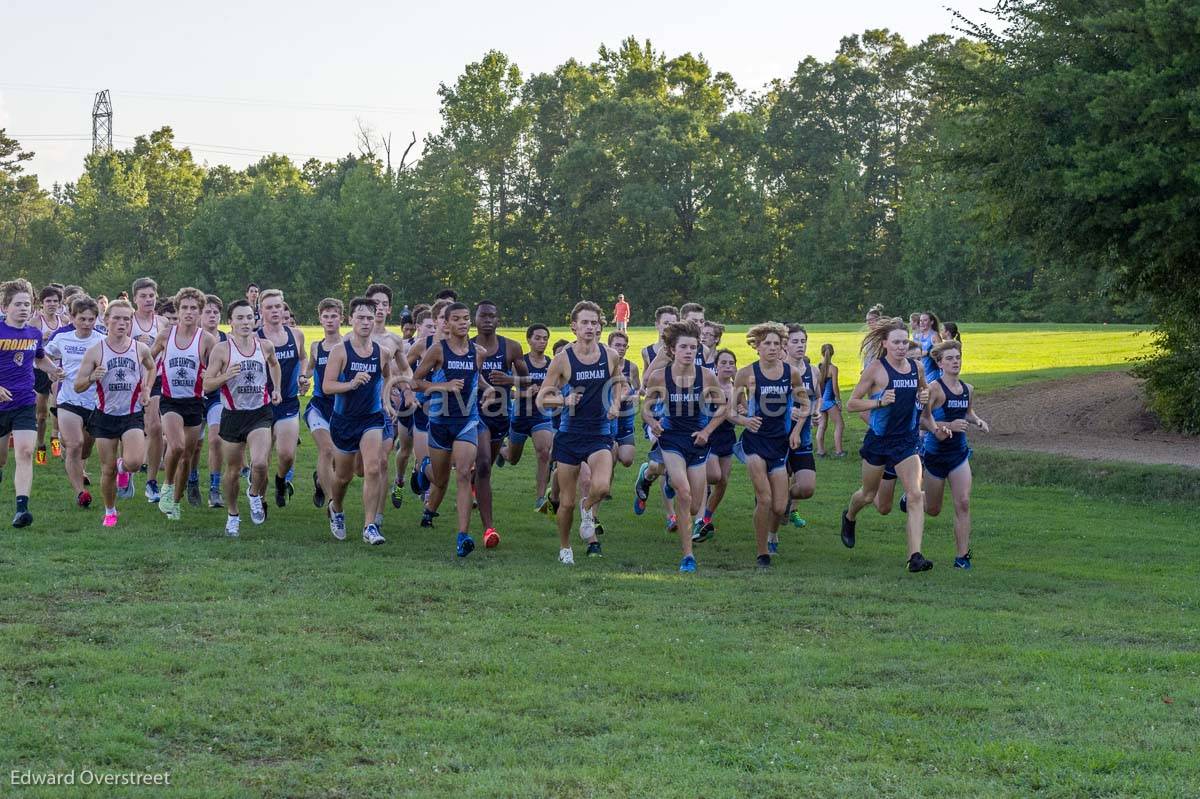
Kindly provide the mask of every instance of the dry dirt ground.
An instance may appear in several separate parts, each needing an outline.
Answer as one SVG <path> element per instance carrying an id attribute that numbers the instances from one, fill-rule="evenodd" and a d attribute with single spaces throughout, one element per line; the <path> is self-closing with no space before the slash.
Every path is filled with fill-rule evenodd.
<path id="1" fill-rule="evenodd" d="M 1039 451 L 1095 460 L 1129 461 L 1146 464 L 1173 464 L 1200 469 L 1200 438 L 1184 436 L 1163 430 L 1146 407 L 1139 380 L 1124 372 L 1113 371 L 1030 384 L 981 395 L 975 404 L 977 412 L 991 425 L 991 435 L 976 434 L 975 439 L 981 443 L 1001 448 Z"/>

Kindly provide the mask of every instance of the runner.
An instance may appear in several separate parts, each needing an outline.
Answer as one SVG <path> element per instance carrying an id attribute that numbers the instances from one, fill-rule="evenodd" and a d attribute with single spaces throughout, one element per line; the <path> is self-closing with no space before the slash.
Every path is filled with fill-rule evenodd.
<path id="1" fill-rule="evenodd" d="M 407 345 L 402 336 L 388 330 L 387 325 L 392 306 L 392 289 L 385 284 L 377 283 L 368 286 L 365 297 L 375 303 L 375 317 L 371 335 L 372 341 L 386 347 L 392 354 L 393 363 L 389 372 L 397 375 L 404 374 L 409 378 L 407 385 L 411 388 L 411 372 L 407 360 Z M 402 394 L 384 393 L 383 398 L 384 425 L 381 454 L 382 480 L 386 481 L 390 471 L 389 460 L 398 437 L 412 444 L 408 429 L 397 425 L 397 418 L 402 415 L 411 422 L 411 410 L 406 406 Z M 382 482 L 377 505 L 373 510 L 374 524 L 382 530 L 384 504 L 386 497 Z M 391 499 L 394 507 L 400 508 L 403 497 L 403 487 L 393 485 Z M 412 399 L 411 389 L 408 395 Z"/>
<path id="2" fill-rule="evenodd" d="M 62 288 L 54 285 L 48 285 L 39 292 L 40 311 L 30 321 L 41 333 L 43 344 L 48 343 L 53 335 L 61 328 L 69 323 L 69 319 L 64 319 L 61 312 L 62 308 L 63 292 Z M 37 448 L 35 454 L 36 465 L 47 465 L 47 451 L 45 440 L 47 417 L 51 415 L 51 407 L 55 388 L 49 374 L 39 369 L 34 371 L 34 391 L 37 396 Z M 51 454 L 56 458 L 62 455 L 58 423 L 56 416 L 52 424 L 53 430 L 51 437 Z"/>
<path id="3" fill-rule="evenodd" d="M 491 478 L 492 465 L 500 455 L 504 440 L 508 434 L 511 409 L 511 388 L 528 376 L 521 347 L 518 342 L 496 334 L 500 319 L 498 309 L 494 301 L 484 299 L 477 304 L 475 312 L 476 335 L 472 340 L 481 358 L 481 374 L 496 391 L 484 392 L 479 395 L 479 414 L 482 424 L 479 430 L 474 476 L 474 494 L 484 531 L 484 544 L 488 549 L 497 546 L 500 541 L 493 514 Z"/>
<path id="4" fill-rule="evenodd" d="M 672 483 L 676 488 L 677 508 L 688 513 L 687 523 L 678 525 L 682 554 L 679 571 L 685 573 L 697 571 L 692 540 L 700 540 L 704 523 L 704 506 L 709 452 L 709 438 L 727 417 L 726 399 L 713 374 L 696 362 L 700 346 L 700 326 L 694 321 L 683 321 L 670 326 L 664 333 L 664 345 L 670 363 L 666 369 L 653 372 L 647 379 L 642 416 L 658 440 L 658 445 L 649 456 L 663 463 Z M 662 407 L 661 421 L 655 414 L 655 407 Z"/>
<path id="5" fill-rule="evenodd" d="M 421 497 L 428 492 L 429 484 L 427 473 L 430 463 L 430 452 L 428 444 L 429 419 L 428 414 L 430 397 L 419 390 L 415 392 L 416 404 L 413 415 L 413 446 L 415 466 L 410 476 L 410 488 L 415 495 Z M 415 370 L 422 356 L 435 342 L 443 339 L 445 335 L 445 310 L 452 302 L 440 300 L 433 304 L 428 320 L 422 321 L 418 340 L 410 347 L 407 357 L 411 369 Z"/>
<path id="6" fill-rule="evenodd" d="M 736 431 L 731 418 L 734 407 L 734 380 L 737 370 L 736 356 L 730 349 L 717 350 L 715 358 L 717 367 L 716 376 L 718 384 L 725 395 L 725 400 L 730 412 L 708 439 L 710 449 L 707 464 L 707 481 L 709 488 L 700 535 L 693 534 L 693 543 L 709 540 L 715 533 L 714 515 L 727 491 L 736 440 Z"/>
<path id="7" fill-rule="evenodd" d="M 223 463 L 222 456 L 222 444 L 219 434 L 222 406 L 219 389 L 205 393 L 205 405 L 207 448 L 207 459 L 210 479 L 209 486 L 208 504 L 210 508 L 224 508 L 224 501 L 221 492 L 221 484 Z M 205 298 L 205 306 L 201 318 L 201 327 L 205 332 L 214 337 L 216 344 L 227 340 L 225 332 L 219 329 L 224 307 L 223 301 L 216 294 L 208 294 Z"/>
<path id="8" fill-rule="evenodd" d="M 225 532 L 228 537 L 240 536 L 240 518 L 238 504 L 239 482 L 247 447 L 250 455 L 250 483 L 246 489 L 252 521 L 256 526 L 266 521 L 267 511 L 263 496 L 266 490 L 271 443 L 271 429 L 274 423 L 273 407 L 280 404 L 281 371 L 273 343 L 255 334 L 253 309 L 245 299 L 230 304 L 227 312 L 230 330 L 227 340 L 214 346 L 204 380 L 205 391 L 220 389 L 223 407 L 219 431 L 225 467 L 223 486 L 227 518 Z"/>
<path id="9" fill-rule="evenodd" d="M 926 426 L 924 459 L 925 475 L 925 513 L 934 517 L 940 515 L 946 482 L 950 484 L 954 510 L 954 531 L 956 546 L 955 568 L 972 569 L 970 542 L 971 530 L 970 497 L 973 479 L 970 463 L 971 450 L 968 445 L 966 431 L 973 425 L 988 434 L 990 426 L 975 413 L 972 404 L 973 387 L 960 379 L 962 360 L 962 345 L 958 340 L 949 339 L 934 346 L 932 354 L 942 375 L 930 385 L 931 426 Z"/>
<path id="10" fill-rule="evenodd" d="M 806 527 L 806 522 L 795 507 L 797 501 L 811 498 L 815 492 L 816 476 L 811 432 L 814 412 L 818 407 L 816 401 L 820 391 L 817 373 L 807 359 L 807 331 L 802 325 L 794 324 L 788 326 L 787 359 L 792 368 L 799 373 L 808 399 L 809 413 L 801 415 L 799 406 L 792 409 L 792 422 L 801 427 L 799 445 L 788 452 L 788 471 L 791 476 L 789 490 L 789 513 L 785 514 L 795 528 Z M 774 532 L 769 542 L 769 552 L 776 553 L 778 546 L 778 535 Z"/>
<path id="11" fill-rule="evenodd" d="M 755 490 L 754 522 L 757 550 L 757 566 L 761 569 L 770 569 L 771 555 L 768 543 L 771 533 L 777 530 L 785 512 L 788 498 L 788 478 L 786 468 L 789 450 L 797 448 L 800 438 L 800 427 L 792 423 L 792 409 L 798 405 L 802 416 L 808 413 L 808 401 L 800 375 L 784 359 L 788 331 L 783 324 L 768 322 L 751 328 L 747 333 L 748 342 L 757 352 L 759 360 L 738 370 L 734 380 L 734 395 L 738 410 L 732 421 L 745 428 L 733 452 L 746 466 Z"/>
<path id="12" fill-rule="evenodd" d="M 94 329 L 98 314 L 97 302 L 86 297 L 77 297 L 71 302 L 72 325 L 57 332 L 45 346 L 46 355 L 60 362 L 63 372 L 56 399 L 59 423 L 65 449 L 65 466 L 67 475 L 76 494 L 78 507 L 88 508 L 92 501 L 84 468 L 95 442 L 86 428 L 96 406 L 97 398 L 94 386 L 81 393 L 75 390 L 75 382 L 82 362 L 89 350 L 104 339 L 104 335 Z"/>
<path id="13" fill-rule="evenodd" d="M 16 463 L 14 471 L 14 486 L 16 501 L 16 511 L 12 524 L 17 528 L 29 526 L 34 519 L 28 507 L 37 430 L 37 395 L 34 390 L 35 367 L 54 378 L 61 378 L 61 371 L 44 352 L 41 334 L 37 327 L 28 325 L 32 313 L 33 289 L 26 279 L 14 279 L 0 285 L 0 305 L 6 316 L 0 324 L 0 441 L 11 435 Z"/>
<path id="14" fill-rule="evenodd" d="M 317 464 L 312 476 L 314 486 L 313 503 L 317 508 L 325 507 L 328 496 L 332 496 L 334 481 L 334 449 L 329 430 L 333 414 L 333 398 L 325 394 L 323 387 L 326 368 L 330 353 L 344 342 L 340 330 L 344 314 L 342 301 L 334 298 L 325 298 L 318 305 L 318 316 L 324 335 L 323 339 L 313 342 L 310 356 L 305 364 L 305 373 L 312 383 L 312 396 L 305 411 L 304 419 L 317 448 Z"/>
<path id="15" fill-rule="evenodd" d="M 535 482 L 536 490 L 535 511 L 542 512 L 548 501 L 547 496 L 550 468 L 550 459 L 554 436 L 552 417 L 537 407 L 536 398 L 544 381 L 550 362 L 545 353 L 549 340 L 549 329 L 543 324 L 532 324 L 527 329 L 525 334 L 530 353 L 523 356 L 527 377 L 517 389 L 512 411 L 509 442 L 501 451 L 501 458 L 514 465 L 520 463 L 526 440 L 533 439 L 537 462 Z"/>
<path id="16" fill-rule="evenodd" d="M 188 483 L 192 456 L 196 449 L 206 419 L 203 381 L 205 366 L 217 339 L 200 328 L 200 316 L 207 299 L 198 289 L 188 287 L 178 290 L 172 302 L 178 313 L 177 323 L 164 329 L 164 335 L 158 336 L 150 352 L 157 365 L 157 379 L 160 391 L 160 412 L 167 445 L 166 456 L 166 476 L 158 508 L 170 520 L 178 520 L 181 515 L 181 501 Z"/>
<path id="17" fill-rule="evenodd" d="M 387 343 L 381 344 L 371 339 L 377 316 L 376 303 L 367 297 L 356 297 L 350 303 L 351 338 L 332 348 L 323 374 L 322 389 L 324 394 L 333 398 L 333 412 L 329 433 L 335 448 L 333 489 L 329 507 L 331 533 L 340 541 L 346 537 L 344 502 L 346 491 L 354 475 L 357 453 L 362 452 L 364 515 L 362 537 L 366 544 L 378 545 L 386 542 L 375 521 L 375 514 L 380 506 L 383 490 L 385 457 L 383 453 L 386 422 L 383 399 L 390 391 L 393 378 L 389 378 L 396 354 Z M 409 379 L 406 375 L 401 378 L 407 384 Z"/>
<path id="18" fill-rule="evenodd" d="M 933 564 L 920 553 L 924 522 L 924 499 L 921 487 L 921 468 L 917 450 L 918 418 L 917 402 L 922 404 L 921 423 L 926 429 L 933 429 L 931 420 L 927 421 L 929 393 L 920 364 L 907 356 L 909 342 L 905 323 L 900 317 L 882 321 L 865 335 L 862 346 L 863 355 L 874 355 L 875 359 L 864 371 L 847 405 L 849 412 L 869 411 L 870 425 L 860 452 L 862 459 L 862 485 L 851 497 L 849 506 L 842 516 L 841 539 L 845 547 L 852 548 L 856 543 L 855 528 L 858 511 L 873 502 L 885 468 L 892 467 L 903 484 L 906 495 L 908 554 L 907 568 L 911 573 L 929 570 Z"/>
<path id="19" fill-rule="evenodd" d="M 294 491 L 290 476 L 294 466 L 299 437 L 299 396 L 309 389 L 308 379 L 302 374 L 306 356 L 304 336 L 301 330 L 284 325 L 284 299 L 282 291 L 270 288 L 259 295 L 261 324 L 257 331 L 258 336 L 272 343 L 280 371 L 279 393 L 281 402 L 272 406 L 273 420 L 272 430 L 277 458 L 277 469 L 274 481 L 275 502 L 278 507 L 284 507 Z"/>
<path id="20" fill-rule="evenodd" d="M 661 369 L 665 362 L 662 357 L 663 345 L 663 333 L 666 327 L 678 321 L 680 312 L 674 306 L 664 305 L 655 310 L 655 323 L 658 334 L 658 342 L 642 348 L 643 368 L 642 374 L 643 380 L 648 379 L 653 369 Z M 650 489 L 654 482 L 665 470 L 662 464 L 647 459 L 641 466 L 635 484 L 634 513 L 639 516 L 644 513 Z M 663 491 L 665 511 L 668 531 L 673 532 L 678 528 L 672 501 L 674 494 L 668 486 L 664 484 Z M 651 441 L 651 447 L 655 444 L 647 424 L 643 423 L 644 438 Z"/>
<path id="21" fill-rule="evenodd" d="M 636 453 L 635 430 L 634 418 L 638 413 L 638 398 L 642 389 L 638 367 L 625 357 L 628 349 L 629 341 L 627 333 L 620 331 L 614 331 L 608 335 L 607 344 L 620 358 L 621 370 L 629 386 L 628 394 L 622 399 L 620 413 L 613 423 L 614 453 L 614 461 L 627 468 L 632 466 Z"/>
<path id="22" fill-rule="evenodd" d="M 581 464 L 588 464 L 591 473 L 589 491 L 580 501 L 580 536 L 586 543 L 588 556 L 601 556 L 601 546 L 596 537 L 595 512 L 600 502 L 609 495 L 612 473 L 612 442 L 609 422 L 619 414 L 621 404 L 613 399 L 623 397 L 628 390 L 617 355 L 598 341 L 603 322 L 599 307 L 591 301 L 581 301 L 574 306 L 570 319 L 577 339 L 552 360 L 538 398 L 539 406 L 547 410 L 562 409 L 562 418 L 554 443 L 553 457 L 555 461 L 560 503 L 557 518 L 560 545 L 559 560 L 566 565 L 575 563 L 569 541 L 575 509 L 576 490 Z M 569 388 L 569 393 L 564 396 L 562 388 Z"/>
<path id="23" fill-rule="evenodd" d="M 472 507 L 471 488 L 471 473 L 477 458 L 477 441 L 480 425 L 477 395 L 481 384 L 487 389 L 486 378 L 480 374 L 484 357 L 469 337 L 471 317 L 469 306 L 453 301 L 443 310 L 446 338 L 432 343 L 422 356 L 414 376 L 414 388 L 430 397 L 428 439 L 430 455 L 419 469 L 422 491 L 429 491 L 421 522 L 421 527 L 431 527 L 447 490 L 452 463 L 456 474 L 456 500 L 457 522 L 456 555 L 467 557 L 476 546 L 469 532 Z"/>
<path id="24" fill-rule="evenodd" d="M 105 321 L 108 331 L 106 338 L 89 349 L 80 364 L 74 383 L 75 393 L 84 394 L 95 387 L 97 408 L 89 417 L 88 429 L 95 440 L 101 462 L 101 490 L 105 511 L 102 523 L 104 527 L 116 527 L 118 520 L 116 498 L 129 499 L 135 495 L 132 474 L 140 470 L 146 451 L 144 428 L 143 402 L 148 396 L 155 372 L 149 346 L 130 337 L 135 326 L 135 311 L 127 300 L 115 300 L 108 305 Z"/>
<path id="25" fill-rule="evenodd" d="M 159 285 L 151 278 L 143 276 L 132 283 L 132 300 L 135 311 L 132 326 L 132 338 L 148 348 L 152 347 L 160 333 L 166 328 L 167 323 L 156 311 Z M 144 463 L 149 474 L 144 492 L 147 501 L 154 504 L 160 501 L 160 492 L 157 477 L 163 456 L 164 442 L 160 411 L 160 402 L 157 391 L 152 390 L 149 396 L 144 398 L 144 424 L 147 441 L 146 445 L 147 457 Z"/>

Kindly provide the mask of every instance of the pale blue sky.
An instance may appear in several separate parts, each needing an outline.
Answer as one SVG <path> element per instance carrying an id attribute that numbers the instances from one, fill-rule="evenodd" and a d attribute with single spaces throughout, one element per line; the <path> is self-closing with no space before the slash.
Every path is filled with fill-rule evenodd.
<path id="1" fill-rule="evenodd" d="M 401 141 L 415 131 L 419 139 L 439 128 L 437 86 L 454 80 L 464 65 L 493 47 L 509 54 L 525 75 L 550 70 L 571 57 L 590 63 L 600 43 L 615 45 L 628 34 L 647 39 L 670 57 L 687 51 L 703 54 L 715 69 L 729 71 L 743 88 L 757 89 L 774 77 L 788 76 L 804 56 L 830 57 L 841 36 L 877 26 L 900 32 L 910 43 L 952 28 L 947 4 L 979 18 L 978 5 L 942 0 L 803 2 L 639 2 L 619 0 L 583 5 L 532 0 L 504 3 L 408 4 L 375 2 L 215 2 L 183 4 L 159 0 L 53 3 L 26 0 L 4 4 L 5 29 L 0 54 L 0 125 L 37 153 L 29 168 L 46 184 L 77 178 L 90 145 L 92 95 L 101 88 L 113 90 L 115 145 L 127 146 L 133 137 L 169 123 L 180 142 L 191 143 L 197 161 L 242 167 L 269 151 L 284 151 L 300 162 L 311 154 L 329 160 L 354 149 L 355 117 Z"/>

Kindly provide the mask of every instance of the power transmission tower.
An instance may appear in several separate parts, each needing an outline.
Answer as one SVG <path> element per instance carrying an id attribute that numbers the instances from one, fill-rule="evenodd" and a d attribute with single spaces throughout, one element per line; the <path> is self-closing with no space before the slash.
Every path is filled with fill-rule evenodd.
<path id="1" fill-rule="evenodd" d="M 112 108 L 109 90 L 103 90 L 96 94 L 92 114 L 92 127 L 93 153 L 102 152 L 110 152 L 112 148 Z"/>

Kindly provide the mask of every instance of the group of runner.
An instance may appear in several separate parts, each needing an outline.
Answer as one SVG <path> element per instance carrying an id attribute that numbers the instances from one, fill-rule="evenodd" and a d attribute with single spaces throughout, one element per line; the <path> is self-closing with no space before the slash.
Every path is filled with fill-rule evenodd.
<path id="1" fill-rule="evenodd" d="M 52 453 L 62 456 L 79 507 L 92 504 L 85 464 L 94 446 L 100 456 L 104 527 L 118 525 L 118 501 L 134 497 L 136 474 L 146 472 L 145 495 L 170 520 L 179 520 L 185 503 L 200 507 L 199 466 L 206 458 L 210 476 L 208 506 L 226 510 L 225 535 L 240 535 L 242 481 L 252 524 L 266 522 L 274 451 L 274 503 L 283 508 L 295 494 L 294 465 L 300 438 L 301 396 L 313 391 L 303 415 L 318 455 L 312 478 L 314 505 L 325 510 L 331 534 L 341 541 L 348 535 L 344 500 L 355 475 L 362 477 L 362 541 L 382 545 L 385 503 L 401 508 L 407 487 L 422 501 L 421 527 L 434 527 L 453 476 L 456 555 L 466 558 L 475 547 L 471 521 L 477 510 L 485 548 L 500 545 L 491 488 L 492 468 L 519 464 L 530 441 L 536 454 L 534 509 L 556 515 L 560 563 L 574 564 L 571 536 L 576 528 L 589 556 L 601 556 L 599 509 L 610 498 L 614 467 L 635 465 L 638 421 L 651 449 L 635 480 L 633 511 L 643 515 L 658 481 L 668 531 L 678 534 L 681 572 L 696 571 L 695 546 L 712 538 L 735 458 L 745 464 L 755 495 L 754 525 L 758 567 L 770 568 L 784 522 L 805 526 L 798 504 L 816 491 L 816 456 L 825 456 L 825 431 L 834 428 L 834 457 L 845 457 L 841 398 L 832 345 L 824 344 L 818 364 L 809 360 L 806 328 L 770 322 L 754 326 L 745 334 L 757 357 L 739 368 L 734 351 L 719 346 L 725 329 L 695 303 L 656 309 L 657 341 L 642 350 L 640 366 L 628 359 L 628 305 L 619 297 L 620 328 L 607 333 L 599 305 L 582 300 L 569 313 L 573 340 L 551 343 L 547 325 L 528 326 L 524 344 L 499 334 L 500 308 L 489 299 L 468 307 L 450 290 L 402 315 L 402 333 L 389 330 L 393 290 L 377 282 L 348 304 L 329 297 L 318 305 L 321 339 L 307 344 L 280 291 L 249 284 L 245 298 L 228 303 L 189 286 L 163 300 L 153 279 L 140 278 L 127 299 L 90 298 L 78 287 L 49 285 L 37 294 L 25 279 L 0 286 L 0 458 L 14 448 L 15 528 L 32 524 L 29 497 L 34 462 L 41 463 L 47 415 L 53 418 Z M 970 568 L 970 472 L 967 427 L 988 428 L 973 410 L 970 386 L 961 381 L 962 347 L 955 328 L 923 313 L 907 324 L 875 307 L 868 313 L 861 375 L 844 410 L 862 414 L 869 428 L 862 447 L 862 482 L 842 516 L 841 541 L 853 548 L 857 516 L 867 505 L 888 514 L 898 479 L 907 520 L 909 571 L 925 571 L 933 564 L 920 553 L 925 515 L 938 515 L 948 481 L 955 508 L 956 568 Z"/>

